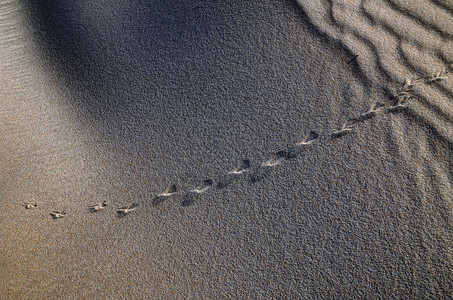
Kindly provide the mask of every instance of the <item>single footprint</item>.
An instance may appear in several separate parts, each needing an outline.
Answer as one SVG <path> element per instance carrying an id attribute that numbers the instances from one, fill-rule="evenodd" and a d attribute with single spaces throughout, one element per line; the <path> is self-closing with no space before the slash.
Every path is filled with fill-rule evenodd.
<path id="1" fill-rule="evenodd" d="M 243 159 L 241 163 L 240 167 L 235 168 L 231 171 L 229 172 L 221 179 L 220 180 L 217 185 L 217 188 L 221 189 L 226 187 L 230 185 L 236 181 L 239 177 L 250 170 L 250 160 L 246 159 Z"/>
<path id="2" fill-rule="evenodd" d="M 256 167 L 250 177 L 250 182 L 255 183 L 262 180 L 270 174 L 271 170 L 273 170 L 276 166 L 281 165 L 283 159 L 282 158 L 278 159 L 277 160 L 272 158 L 272 159 L 262 163 L 260 166 Z"/>
<path id="3" fill-rule="evenodd" d="M 358 122 L 361 122 L 370 119 L 374 117 L 380 112 L 382 112 L 385 107 L 385 105 L 379 102 L 374 102 L 376 103 L 372 104 L 368 110 L 360 115 L 357 119 Z"/>
<path id="4" fill-rule="evenodd" d="M 339 138 L 353 131 L 354 126 L 357 124 L 358 120 L 355 118 L 354 118 L 347 121 L 343 124 L 339 130 L 333 132 L 331 135 L 332 138 Z"/>
<path id="5" fill-rule="evenodd" d="M 319 134 L 315 131 L 312 130 L 307 136 L 304 141 L 297 143 L 291 148 L 288 151 L 287 159 L 291 159 L 297 157 L 300 153 L 301 150 L 305 147 L 312 144 L 318 140 L 319 138 Z"/>
<path id="6" fill-rule="evenodd" d="M 25 202 L 24 201 L 23 206 L 26 208 L 24 209 L 29 209 L 37 207 L 39 205 L 35 202 L 33 203 Z"/>
<path id="7" fill-rule="evenodd" d="M 156 206 L 163 202 L 165 199 L 176 194 L 177 192 L 177 188 L 176 184 L 173 184 L 162 193 L 158 195 L 153 199 L 152 204 L 154 206 Z"/>
<path id="8" fill-rule="evenodd" d="M 207 179 L 205 180 L 204 180 L 202 185 L 199 187 L 188 191 L 184 197 L 182 202 L 182 206 L 186 207 L 192 205 L 196 198 L 197 198 L 203 193 L 205 192 L 212 187 L 214 183 L 212 179 Z"/>
<path id="9" fill-rule="evenodd" d="M 117 210 L 117 215 L 121 217 L 126 215 L 135 210 L 138 206 L 138 204 L 134 203 L 132 203 L 126 206 L 120 207 Z"/>
<path id="10" fill-rule="evenodd" d="M 413 87 L 418 84 L 422 82 L 422 79 L 406 79 L 402 87 L 401 86 L 400 92 L 408 92 L 412 91 Z"/>
<path id="11" fill-rule="evenodd" d="M 310 132 L 302 142 L 300 142 L 288 147 L 288 150 L 282 150 L 275 153 L 275 156 L 279 159 L 284 159 L 288 160 L 296 158 L 304 148 L 306 146 L 310 145 L 319 139 L 319 134 L 315 131 L 310 131 Z"/>
<path id="12" fill-rule="evenodd" d="M 426 83 L 431 83 L 442 80 L 447 79 L 449 75 L 449 72 L 447 68 L 446 70 L 438 72 L 426 77 L 424 81 Z"/>
<path id="13" fill-rule="evenodd" d="M 57 219 L 62 218 L 66 215 L 66 211 L 62 210 L 64 211 L 53 211 L 49 214 L 51 215 L 53 219 Z"/>
<path id="14" fill-rule="evenodd" d="M 107 206 L 106 201 L 103 201 L 103 202 L 93 205 L 88 206 L 88 209 L 92 212 L 96 212 L 102 210 Z"/>
<path id="15" fill-rule="evenodd" d="M 396 96 L 396 101 L 395 105 L 389 107 L 386 109 L 390 112 L 398 112 L 402 109 L 404 109 L 408 107 L 410 101 L 412 100 L 413 96 L 409 93 L 403 93 L 405 94 L 400 94 Z"/>

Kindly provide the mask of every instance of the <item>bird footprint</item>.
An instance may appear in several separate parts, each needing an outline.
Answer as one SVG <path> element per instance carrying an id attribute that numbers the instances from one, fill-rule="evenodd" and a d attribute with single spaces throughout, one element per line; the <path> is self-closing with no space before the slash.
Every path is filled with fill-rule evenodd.
<path id="1" fill-rule="evenodd" d="M 64 211 L 54 211 L 49 214 L 51 215 L 53 219 L 57 219 L 62 218 L 66 215 L 66 211 L 62 210 Z"/>
<path id="2" fill-rule="evenodd" d="M 133 211 L 135 211 L 138 206 L 139 205 L 135 203 L 131 203 L 131 204 L 121 207 L 118 208 L 117 211 L 118 216 L 122 217 L 132 212 Z"/>
<path id="3" fill-rule="evenodd" d="M 201 186 L 195 189 L 189 190 L 184 197 L 182 202 L 182 206 L 187 207 L 185 206 L 190 206 L 195 200 L 197 198 L 203 193 L 204 193 L 213 186 L 213 180 L 211 179 L 206 179 Z"/>
<path id="4" fill-rule="evenodd" d="M 282 163 L 282 159 L 271 159 L 262 163 L 260 166 L 256 167 L 250 177 L 250 181 L 253 183 L 260 181 L 267 177 L 274 168 Z"/>
<path id="5" fill-rule="evenodd" d="M 310 131 L 310 132 L 302 142 L 297 143 L 294 145 L 288 147 L 288 150 L 282 150 L 275 153 L 275 154 L 278 159 L 283 159 L 281 158 L 288 160 L 296 158 L 300 153 L 304 147 L 312 144 L 319 139 L 319 134 L 315 131 Z"/>
<path id="6" fill-rule="evenodd" d="M 333 132 L 331 136 L 334 138 L 339 138 L 353 131 L 354 127 L 358 121 L 357 119 L 350 119 L 343 124 L 339 130 Z"/>
<path id="7" fill-rule="evenodd" d="M 176 184 L 173 184 L 162 193 L 158 195 L 154 198 L 152 203 L 154 207 L 155 206 L 158 205 L 164 201 L 165 199 L 174 195 L 177 193 L 177 188 Z"/>
<path id="8" fill-rule="evenodd" d="M 107 206 L 106 201 L 103 201 L 103 202 L 93 205 L 88 206 L 88 209 L 93 212 L 96 212 L 103 209 Z"/>
<path id="9" fill-rule="evenodd" d="M 221 189 L 226 187 L 230 185 L 236 181 L 242 175 L 250 170 L 250 160 L 246 159 L 243 159 L 241 163 L 240 167 L 235 168 L 220 179 L 217 185 L 217 188 Z"/>
<path id="10" fill-rule="evenodd" d="M 25 202 L 24 201 L 23 206 L 26 208 L 24 209 L 29 209 L 37 207 L 39 205 L 35 202 L 33 203 Z"/>

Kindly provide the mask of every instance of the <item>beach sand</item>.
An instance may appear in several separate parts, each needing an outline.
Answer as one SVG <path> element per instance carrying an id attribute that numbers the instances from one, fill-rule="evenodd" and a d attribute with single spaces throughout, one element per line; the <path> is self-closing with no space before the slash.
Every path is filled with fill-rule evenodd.
<path id="1" fill-rule="evenodd" d="M 447 298 L 453 294 L 453 218 L 453 89 L 452 62 L 453 8 L 449 1 L 322 1 L 314 5 L 307 1 L 230 1 L 223 3 L 173 1 L 142 4 L 108 3 L 23 4 L 12 0 L 0 1 L 0 284 L 0 299 L 214 299 Z M 297 158 L 281 159 L 276 167 L 266 168 L 260 164 L 278 156 L 274 154 L 305 140 L 312 130 L 320 135 L 311 145 L 303 146 Z M 359 117 L 346 134 L 332 135 L 350 118 L 361 116 L 377 101 L 386 107 L 368 119 Z M 244 159 L 250 160 L 250 169 L 221 189 L 217 184 Z M 395 103 L 406 79 L 416 80 L 406 107 L 390 109 Z M 137 202 L 137 210 L 118 218 L 115 208 Z M 187 192 L 203 185 L 205 179 L 212 179 L 214 184 L 203 193 L 189 196 Z M 175 183 L 179 192 L 158 202 L 154 198 Z M 87 206 L 106 200 L 108 206 L 100 212 L 90 212 Z M 52 210 L 66 210 L 65 218 L 51 219 Z M 38 207 L 24 210 L 23 202 L 38 202 Z M 430 75 L 444 71 L 439 81 L 429 82 Z"/>

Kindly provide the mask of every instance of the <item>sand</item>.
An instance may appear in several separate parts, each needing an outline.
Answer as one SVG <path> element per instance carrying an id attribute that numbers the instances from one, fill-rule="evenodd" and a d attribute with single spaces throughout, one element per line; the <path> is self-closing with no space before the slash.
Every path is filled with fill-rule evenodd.
<path id="1" fill-rule="evenodd" d="M 0 2 L 0 237 L 0 299 L 305 299 L 328 298 L 447 298 L 452 295 L 453 126 L 452 105 L 452 5 L 447 1 L 388 1 L 323 1 L 315 5 L 304 1 L 230 1 L 223 3 L 173 1 L 142 4 L 106 3 L 22 4 L 18 1 Z M 290 159 L 275 154 L 305 141 L 312 130 L 320 135 L 309 145 L 302 145 L 298 156 Z M 217 185 L 246 158 L 251 166 L 224 188 Z M 137 210 L 118 218 L 115 208 L 137 202 Z M 178 192 L 157 202 L 155 197 L 175 183 Z M 205 179 L 214 180 L 202 194 L 188 195 L 189 190 L 206 187 Z M 412 97 L 400 108 L 392 108 L 406 91 Z M 368 117 L 363 116 L 376 101 L 385 106 Z M 106 201 L 104 210 L 90 213 L 87 206 Z M 67 210 L 65 218 L 51 219 L 52 210 Z M 401 88 L 407 78 L 417 83 L 408 90 Z M 38 202 L 37 208 L 25 209 L 22 202 Z M 345 124 L 345 134 L 333 134 Z M 274 167 L 261 166 L 273 158 Z M 434 73 L 439 80 L 430 82 Z"/>

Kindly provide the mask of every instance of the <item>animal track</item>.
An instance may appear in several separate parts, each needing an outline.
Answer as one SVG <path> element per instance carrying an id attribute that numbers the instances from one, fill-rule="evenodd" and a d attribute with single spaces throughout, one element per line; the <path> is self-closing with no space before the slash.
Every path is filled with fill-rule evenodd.
<path id="1" fill-rule="evenodd" d="M 161 203 L 167 198 L 177 193 L 177 189 L 176 184 L 173 184 L 164 192 L 156 196 L 153 200 L 153 206 L 159 205 Z"/>
<path id="2" fill-rule="evenodd" d="M 244 159 L 240 167 L 236 168 L 229 172 L 222 178 L 218 181 L 217 188 L 221 189 L 226 187 L 234 183 L 237 179 L 250 170 L 250 160 L 246 159 Z"/>
<path id="3" fill-rule="evenodd" d="M 88 209 L 93 212 L 96 212 L 103 209 L 107 206 L 106 201 L 103 201 L 103 202 L 93 205 L 88 206 Z"/>
<path id="4" fill-rule="evenodd" d="M 379 102 L 374 102 L 376 103 L 372 104 L 368 110 L 361 114 L 357 117 L 354 117 L 347 120 L 338 130 L 334 131 L 331 135 L 332 138 L 339 138 L 353 131 L 355 126 L 362 122 L 372 118 L 376 116 L 379 113 L 383 112 L 385 108 L 385 105 Z"/>
<path id="5" fill-rule="evenodd" d="M 357 118 L 358 122 L 361 122 L 370 119 L 374 117 L 379 113 L 383 111 L 383 109 L 385 106 L 384 104 L 377 102 L 376 102 L 364 113 L 363 113 Z"/>
<path id="6" fill-rule="evenodd" d="M 273 158 L 269 160 L 264 162 L 259 166 L 255 168 L 253 173 L 251 174 L 250 179 L 251 182 L 254 183 L 262 180 L 269 175 L 272 170 L 277 166 L 281 165 L 283 158 L 275 159 Z"/>
<path id="7" fill-rule="evenodd" d="M 24 201 L 23 206 L 26 208 L 24 209 L 29 209 L 37 207 L 39 205 L 35 202 L 33 203 L 25 202 Z"/>
<path id="8" fill-rule="evenodd" d="M 312 144 L 318 140 L 319 136 L 317 132 L 312 130 L 305 139 L 301 142 L 300 142 L 288 147 L 288 150 L 282 150 L 275 153 L 278 159 L 282 158 L 288 160 L 296 158 L 305 147 Z"/>
<path id="9" fill-rule="evenodd" d="M 427 83 L 431 83 L 445 79 L 449 78 L 448 77 L 451 73 L 448 68 L 444 70 L 437 73 L 432 74 L 431 76 L 427 76 L 425 79 L 426 84 Z"/>
<path id="10" fill-rule="evenodd" d="M 133 211 L 135 211 L 139 204 L 133 203 L 130 204 L 126 206 L 120 207 L 117 210 L 117 215 L 121 217 L 126 215 L 132 212 Z"/>
<path id="11" fill-rule="evenodd" d="M 407 108 L 410 100 L 412 99 L 412 95 L 408 94 L 404 94 L 396 98 L 397 99 L 397 103 L 396 101 L 395 105 L 388 107 L 387 110 L 391 112 L 393 111 L 397 111 L 404 108 Z"/>
<path id="12" fill-rule="evenodd" d="M 296 158 L 301 152 L 305 148 L 320 140 L 320 136 L 317 132 L 312 130 L 303 141 L 290 145 L 287 150 L 281 150 L 273 154 L 272 158 L 263 162 L 258 166 L 252 169 L 250 159 L 241 160 L 240 166 L 228 172 L 219 179 L 216 185 L 218 189 L 223 189 L 233 184 L 244 175 L 251 172 L 249 179 L 253 184 L 264 179 L 270 174 L 273 169 L 280 165 L 285 161 Z M 407 108 L 414 96 L 413 89 L 416 85 L 424 83 L 428 84 L 446 79 L 452 75 L 453 64 L 444 70 L 425 77 L 414 79 L 407 79 L 397 94 L 391 98 L 396 100 L 393 105 L 385 105 L 379 102 L 372 104 L 368 110 L 358 116 L 349 119 L 337 130 L 330 133 L 331 138 L 339 138 L 351 132 L 361 123 L 380 114 Z M 189 190 L 184 193 L 181 205 L 187 207 L 193 204 L 195 200 L 214 186 L 214 180 L 210 179 L 206 179 L 199 187 Z M 157 195 L 152 201 L 152 205 L 156 206 L 163 202 L 166 198 L 180 194 L 175 183 L 173 184 L 163 192 Z M 116 210 L 119 217 L 124 216 L 136 210 L 138 206 L 135 202 L 126 206 L 120 207 Z M 105 200 L 104 202 L 89 206 L 89 210 L 94 212 L 104 209 L 107 205 Z M 55 219 L 63 218 L 66 215 L 66 211 L 53 211 L 50 215 Z M 38 207 L 36 203 L 30 203 L 26 202 L 22 205 L 27 209 Z"/>
<path id="13" fill-rule="evenodd" d="M 182 202 L 182 206 L 188 206 L 192 204 L 199 195 L 205 192 L 213 186 L 213 180 L 211 179 L 207 179 L 203 182 L 202 186 L 188 191 L 185 196 Z"/>
<path id="14" fill-rule="evenodd" d="M 349 119 L 351 120 L 346 121 L 338 130 L 333 132 L 331 135 L 334 138 L 338 138 L 343 136 L 353 131 L 355 125 L 358 121 L 354 119 Z"/>
<path id="15" fill-rule="evenodd" d="M 66 211 L 62 210 L 64 211 L 53 211 L 49 214 L 51 215 L 53 219 L 57 219 L 62 218 L 66 215 Z"/>

